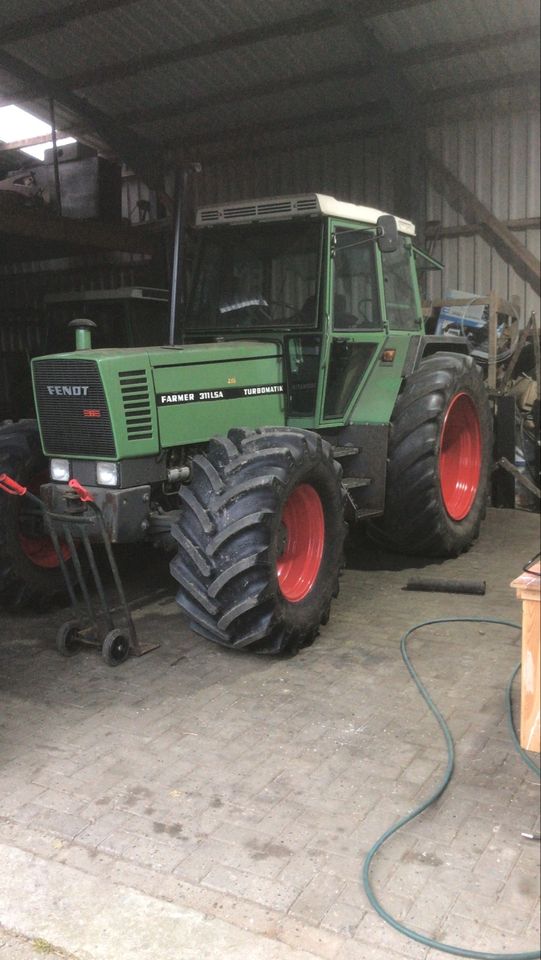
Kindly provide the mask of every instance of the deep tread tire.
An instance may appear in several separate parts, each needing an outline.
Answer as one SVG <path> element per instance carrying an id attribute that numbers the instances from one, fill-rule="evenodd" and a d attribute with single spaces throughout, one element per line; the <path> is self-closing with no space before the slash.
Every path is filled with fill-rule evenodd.
<path id="1" fill-rule="evenodd" d="M 38 566 L 24 553 L 19 536 L 19 521 L 20 499 L 0 491 L 0 604 L 12 608 L 27 607 L 46 602 L 65 591 L 61 570 L 57 567 L 46 568 Z M 0 473 L 6 473 L 25 486 L 47 469 L 47 460 L 42 453 L 38 428 L 35 421 L 28 420 L 0 427 Z"/>
<path id="2" fill-rule="evenodd" d="M 340 465 L 332 458 L 332 447 L 313 432 L 290 428 L 265 428 L 256 430 L 232 429 L 227 437 L 211 439 L 206 454 L 194 457 L 191 484 L 181 489 L 181 518 L 171 531 L 180 548 L 169 569 L 179 584 L 177 600 L 191 628 L 203 637 L 232 648 L 273 654 L 293 653 L 312 642 L 328 618 L 332 598 L 338 594 L 338 580 L 343 561 L 343 545 L 346 530 Z M 325 530 L 323 552 L 318 573 L 307 595 L 295 602 L 288 601 L 280 590 L 277 576 L 282 510 L 293 490 L 304 483 L 314 487 L 322 503 Z"/>
<path id="3" fill-rule="evenodd" d="M 438 353 L 422 361 L 419 367 L 406 381 L 393 412 L 390 438 L 385 513 L 381 520 L 373 523 L 370 528 L 375 539 L 384 546 L 407 554 L 443 557 L 457 556 L 469 548 L 479 534 L 480 526 L 485 515 L 492 444 L 492 417 L 485 387 L 472 358 L 464 355 Z M 453 399 L 464 393 L 472 400 L 478 417 L 481 437 L 481 468 L 476 494 L 466 516 L 458 521 L 453 520 L 445 508 L 440 485 L 439 459 L 442 430 L 447 412 Z"/>

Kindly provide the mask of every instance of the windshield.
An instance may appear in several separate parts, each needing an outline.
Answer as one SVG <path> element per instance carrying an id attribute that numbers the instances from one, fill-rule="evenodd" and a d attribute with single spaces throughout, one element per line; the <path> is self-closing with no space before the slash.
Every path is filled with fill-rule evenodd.
<path id="1" fill-rule="evenodd" d="M 191 331 L 232 331 L 250 328 L 282 328 L 315 327 L 317 322 L 318 269 L 322 238 L 323 223 L 303 221 L 218 228 L 203 236 L 199 263 L 187 312 L 186 328 Z"/>

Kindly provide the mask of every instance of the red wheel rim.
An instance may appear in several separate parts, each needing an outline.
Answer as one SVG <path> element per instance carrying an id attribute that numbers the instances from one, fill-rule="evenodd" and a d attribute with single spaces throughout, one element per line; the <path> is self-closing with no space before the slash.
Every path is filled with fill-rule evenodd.
<path id="1" fill-rule="evenodd" d="M 27 536 L 20 530 L 19 535 L 19 543 L 24 554 L 35 566 L 46 569 L 54 569 L 59 567 L 59 561 L 51 539 L 46 536 Z M 32 478 L 27 485 L 28 490 L 39 497 L 41 484 L 47 482 L 49 476 L 44 472 Z M 64 560 L 70 559 L 70 550 L 65 543 L 61 542 L 62 555 Z"/>
<path id="2" fill-rule="evenodd" d="M 277 573 L 279 586 L 283 596 L 292 603 L 298 602 L 305 598 L 312 589 L 320 568 L 325 540 L 325 527 L 323 509 L 319 495 L 311 485 L 301 484 L 293 490 L 283 509 L 281 521 L 285 530 L 285 543 L 283 551 L 277 561 Z"/>
<path id="3" fill-rule="evenodd" d="M 450 518 L 458 522 L 467 516 L 478 492 L 482 458 L 481 432 L 477 411 L 473 401 L 467 394 L 461 393 L 454 397 L 448 407 L 442 428 L 439 464 L 440 485 L 444 506 Z"/>

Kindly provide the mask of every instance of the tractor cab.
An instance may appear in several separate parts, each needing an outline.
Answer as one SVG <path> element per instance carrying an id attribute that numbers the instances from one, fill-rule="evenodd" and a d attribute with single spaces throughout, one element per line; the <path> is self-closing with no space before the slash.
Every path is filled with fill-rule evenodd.
<path id="1" fill-rule="evenodd" d="M 278 341 L 283 354 L 287 401 L 286 422 L 306 426 L 342 424 L 358 400 L 369 372 L 387 350 L 387 362 L 397 367 L 412 333 L 422 331 L 422 316 L 413 249 L 414 224 L 367 207 L 337 201 L 330 197 L 317 194 L 205 208 L 197 213 L 200 242 L 193 285 L 185 319 L 184 334 L 187 342 L 242 338 Z"/>

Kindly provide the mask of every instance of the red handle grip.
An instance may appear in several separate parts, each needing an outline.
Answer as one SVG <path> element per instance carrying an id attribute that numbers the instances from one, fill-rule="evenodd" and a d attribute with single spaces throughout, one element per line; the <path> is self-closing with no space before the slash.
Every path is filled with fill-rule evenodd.
<path id="1" fill-rule="evenodd" d="M 27 488 L 21 485 L 7 474 L 3 473 L 0 476 L 0 489 L 7 493 L 12 495 L 23 496 L 27 493 Z"/>
<path id="2" fill-rule="evenodd" d="M 93 502 L 93 498 L 94 499 L 86 489 L 79 481 L 75 479 L 71 479 L 69 482 L 69 487 L 75 491 L 79 497 L 82 502 Z"/>

